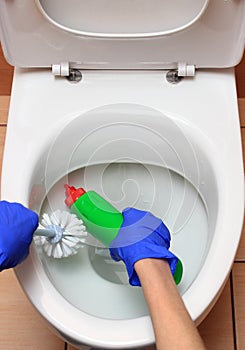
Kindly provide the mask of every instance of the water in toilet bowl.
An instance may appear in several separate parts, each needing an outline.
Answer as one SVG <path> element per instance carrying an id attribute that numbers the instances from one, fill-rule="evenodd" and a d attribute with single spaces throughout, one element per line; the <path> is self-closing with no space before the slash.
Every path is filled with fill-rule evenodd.
<path id="1" fill-rule="evenodd" d="M 120 210 L 129 206 L 151 211 L 156 216 L 161 217 L 170 230 L 172 238 L 171 243 L 171 250 L 182 260 L 184 267 L 183 279 L 178 287 L 181 294 L 185 292 L 194 280 L 201 267 L 207 247 L 208 237 L 208 225 L 206 208 L 196 188 L 182 176 L 166 168 L 158 166 L 133 163 L 110 163 L 112 164 L 91 165 L 68 174 L 69 183 L 78 187 L 82 185 L 88 190 L 94 190 L 102 195 L 107 200 Z M 147 307 L 140 287 L 131 287 L 128 283 L 126 270 L 123 263 L 113 262 L 109 255 L 109 251 L 92 239 L 80 249 L 77 255 L 59 260 L 48 257 L 40 251 L 40 256 L 47 274 L 55 287 L 73 305 L 85 312 L 98 317 L 113 319 L 126 319 L 140 317 L 148 314 Z M 65 210 L 64 197 L 64 185 L 67 181 L 67 175 L 56 183 L 47 194 L 40 211 L 49 213 L 57 209 Z"/>

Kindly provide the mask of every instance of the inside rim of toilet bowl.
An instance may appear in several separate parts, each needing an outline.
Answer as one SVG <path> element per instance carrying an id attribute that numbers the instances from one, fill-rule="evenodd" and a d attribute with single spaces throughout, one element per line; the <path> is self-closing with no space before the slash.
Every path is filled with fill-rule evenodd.
<path id="1" fill-rule="evenodd" d="M 43 196 L 59 179 L 75 170 L 91 165 L 117 163 L 126 163 L 149 164 L 167 168 L 181 175 L 193 184 L 202 196 L 202 190 L 200 186 L 203 167 L 207 165 L 212 177 L 214 173 L 210 161 L 205 153 L 206 141 L 203 134 L 185 121 L 163 113 L 155 109 L 142 105 L 124 103 L 101 106 L 79 115 L 73 116 L 67 121 L 66 116 L 60 123 L 60 127 L 57 132 L 57 127 L 49 134 L 47 145 L 42 149 L 34 167 L 31 182 L 38 184 Z M 39 197 L 37 207 L 41 203 Z"/>
<path id="2" fill-rule="evenodd" d="M 203 133 L 192 125 L 147 106 L 125 103 L 121 104 L 106 105 L 99 107 L 65 121 L 57 132 L 56 128 L 53 132 L 53 136 L 48 139 L 53 141 L 42 149 L 34 167 L 31 182 L 31 190 L 29 202 L 31 208 L 39 211 L 43 201 L 50 189 L 62 178 L 67 177 L 65 182 L 69 184 L 69 174 L 78 169 L 85 168 L 90 169 L 90 166 L 126 163 L 142 165 L 143 170 L 148 166 L 155 166 L 165 168 L 178 174 L 191 183 L 200 195 L 213 222 L 217 211 L 217 192 L 216 171 L 215 167 L 219 161 L 218 157 L 212 161 L 210 156 L 216 154 L 212 148 L 208 149 L 209 142 Z M 85 183 L 80 184 L 87 190 L 94 190 Z M 89 179 L 88 175 L 85 180 Z"/>
<path id="3" fill-rule="evenodd" d="M 216 183 L 213 169 L 202 148 L 190 138 L 188 133 L 172 119 L 155 110 L 144 106 L 112 105 L 91 111 L 71 120 L 53 139 L 53 143 L 43 152 L 37 162 L 36 167 L 33 173 L 30 198 L 30 206 L 38 211 L 44 206 L 45 200 L 52 209 L 57 209 L 53 195 L 59 192 L 61 205 L 58 209 L 67 209 L 62 199 L 64 182 L 84 187 L 88 190 L 96 190 L 120 210 L 129 205 L 133 206 L 138 205 L 140 209 L 149 209 L 164 219 L 169 208 L 169 203 L 165 204 L 165 213 L 160 213 L 153 209 L 155 201 L 160 208 L 161 197 L 166 197 L 166 182 L 168 186 L 168 198 L 172 199 L 175 195 L 175 184 L 182 183 L 183 204 L 191 198 L 191 210 L 198 203 L 205 217 L 206 232 L 203 243 L 206 247 L 202 250 L 198 270 L 202 265 L 214 231 L 217 209 L 217 194 Z M 47 274 L 58 290 L 64 288 L 59 281 L 54 282 L 54 274 L 59 275 L 58 271 L 62 270 L 60 281 L 64 272 L 69 270 L 68 265 L 73 266 L 73 272 L 83 259 L 80 253 L 69 260 L 55 261 L 42 256 L 42 260 Z M 126 281 L 117 283 L 96 269 L 104 260 L 99 256 L 97 264 L 86 265 L 94 275 L 102 280 L 101 289 L 112 284 L 114 289 L 120 294 L 120 288 L 125 288 Z M 145 313 L 144 306 L 140 303 L 140 311 L 132 314 L 123 314 L 120 318 L 142 317 Z M 101 317 L 117 318 L 114 314 L 106 315 L 103 311 L 98 315 L 96 311 L 86 310 L 84 311 Z M 76 296 L 65 295 L 66 299 L 71 300 L 74 305 L 83 310 L 85 305 L 76 305 Z M 91 261 L 91 256 L 96 256 L 95 251 L 91 252 L 86 247 L 87 261 Z M 191 285 L 184 282 L 180 288 L 182 294 Z M 145 198 L 139 197 L 144 186 Z M 122 192 L 130 193 L 131 197 L 122 196 Z M 137 200 L 131 198 L 134 192 Z M 192 277 L 191 284 L 195 277 L 196 271 Z M 176 234 L 175 240 L 182 234 Z M 74 273 L 73 278 L 75 284 L 76 277 Z M 120 183 L 124 184 L 121 189 Z"/>

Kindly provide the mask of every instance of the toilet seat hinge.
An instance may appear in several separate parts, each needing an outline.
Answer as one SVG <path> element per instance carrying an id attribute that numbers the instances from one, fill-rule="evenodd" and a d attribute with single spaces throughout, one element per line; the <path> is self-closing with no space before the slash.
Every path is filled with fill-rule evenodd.
<path id="1" fill-rule="evenodd" d="M 178 65 L 178 76 L 183 77 L 189 77 L 187 76 L 191 77 L 195 76 L 195 65 L 190 65 L 184 62 L 179 62 Z"/>
<path id="2" fill-rule="evenodd" d="M 69 62 L 63 62 L 60 64 L 56 64 L 52 65 L 52 74 L 56 77 L 66 77 L 67 80 L 72 83 L 77 83 L 81 81 L 82 79 L 82 74 L 80 70 L 79 69 L 71 68 Z"/>
<path id="3" fill-rule="evenodd" d="M 53 64 L 52 67 L 52 74 L 55 76 L 69 76 L 70 72 L 69 62 L 62 62 L 59 64 Z"/>

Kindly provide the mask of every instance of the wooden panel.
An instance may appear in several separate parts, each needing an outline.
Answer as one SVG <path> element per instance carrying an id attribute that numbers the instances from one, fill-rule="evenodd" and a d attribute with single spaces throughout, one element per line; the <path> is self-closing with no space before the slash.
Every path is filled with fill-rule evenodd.
<path id="1" fill-rule="evenodd" d="M 233 274 L 233 284 L 234 296 L 235 318 L 236 331 L 237 343 L 237 350 L 244 350 L 245 348 L 245 264 L 243 263 L 235 263 L 234 266 L 232 276 Z"/>
<path id="2" fill-rule="evenodd" d="M 242 235 L 238 250 L 236 256 L 235 261 L 245 261 L 245 224 L 244 222 L 243 227 Z"/>
<path id="3" fill-rule="evenodd" d="M 3 55 L 2 49 L 0 44 L 0 80 L 0 95 L 10 95 L 11 91 L 12 82 L 13 74 L 13 67 L 8 64 L 5 59 Z"/>
<path id="4" fill-rule="evenodd" d="M 1 313 L 0 322 L 0 349 L 5 350 L 60 350 L 64 350 L 64 342 L 54 335 L 51 332 L 42 318 L 32 306 L 25 296 L 18 283 L 14 274 L 13 270 L 7 270 L 0 273 L 0 315 Z"/>
<path id="5" fill-rule="evenodd" d="M 235 69 L 236 75 L 237 89 L 238 95 L 240 98 L 244 98 L 245 96 L 245 53 L 243 57 L 243 58 L 240 63 Z"/>
<path id="6" fill-rule="evenodd" d="M 245 127 L 245 98 L 242 98 L 238 99 L 239 114 L 240 118 L 240 123 L 242 127 Z"/>
<path id="7" fill-rule="evenodd" d="M 7 123 L 8 113 L 9 105 L 10 101 L 10 97 L 8 96 L 0 96 L 0 124 L 5 124 Z"/>
<path id="8" fill-rule="evenodd" d="M 208 350 L 234 350 L 233 326 L 232 319 L 232 312 L 230 286 L 230 281 L 228 281 L 219 299 L 209 314 L 206 318 L 198 328 Z"/>
<path id="9" fill-rule="evenodd" d="M 245 128 L 241 128 L 242 145 L 243 151 L 243 155 L 244 169 L 244 173 L 245 171 Z"/>
<path id="10" fill-rule="evenodd" d="M 242 235 L 238 250 L 236 256 L 236 261 L 245 261 L 245 223 L 244 221 Z M 245 170 L 245 128 L 242 128 L 241 130 L 242 140 L 243 150 L 244 168 L 244 172 Z"/>
<path id="11" fill-rule="evenodd" d="M 5 138 L 6 130 L 6 126 L 0 126 L 0 176 L 1 174 L 2 165 L 2 161 L 4 146 Z M 0 187 L 1 185 L 1 176 L 0 178 Z"/>

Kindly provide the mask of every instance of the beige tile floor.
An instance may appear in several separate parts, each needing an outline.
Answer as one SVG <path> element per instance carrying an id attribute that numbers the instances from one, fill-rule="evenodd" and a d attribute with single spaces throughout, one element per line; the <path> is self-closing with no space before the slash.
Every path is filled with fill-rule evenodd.
<path id="1" fill-rule="evenodd" d="M 0 274 L 0 350 L 50 350 L 75 350 L 72 346 L 66 344 L 55 335 L 51 331 L 41 317 L 27 300 L 16 279 L 13 270 L 5 271 Z M 245 349 L 245 241 L 245 232 L 244 232 L 232 271 L 229 279 L 220 298 L 208 316 L 199 327 L 200 332 L 209 350 L 241 350 Z M 9 96 L 0 96 L 0 165 L 1 163 L 6 129 L 9 100 Z M 243 145 L 245 149 L 245 99 L 240 99 L 239 102 L 241 121 L 241 131 L 243 139 Z"/>

